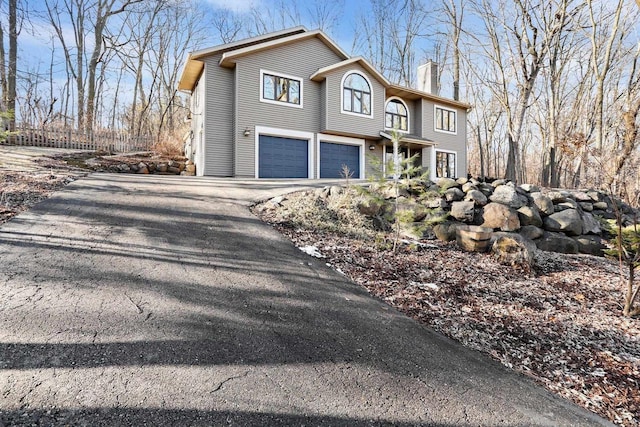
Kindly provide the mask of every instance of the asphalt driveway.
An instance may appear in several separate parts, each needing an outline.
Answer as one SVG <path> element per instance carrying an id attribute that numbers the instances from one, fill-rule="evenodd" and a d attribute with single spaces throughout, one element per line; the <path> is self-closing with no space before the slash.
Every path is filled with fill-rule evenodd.
<path id="1" fill-rule="evenodd" d="M 285 183 L 174 177 L 96 174 L 72 183 L 68 188 L 0 227 L 0 425 L 400 425 L 470 426 L 475 425 L 602 425 L 606 422 L 552 395 L 482 355 L 454 343 L 379 302 L 319 261 L 304 254 L 247 210 L 249 201 L 282 193 Z"/>

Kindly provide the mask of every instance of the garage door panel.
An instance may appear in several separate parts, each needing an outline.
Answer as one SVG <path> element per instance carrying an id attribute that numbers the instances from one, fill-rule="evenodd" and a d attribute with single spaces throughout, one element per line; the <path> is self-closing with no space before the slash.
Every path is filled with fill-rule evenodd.
<path id="1" fill-rule="evenodd" d="M 261 135 L 259 137 L 259 178 L 308 178 L 308 140 Z"/>
<path id="2" fill-rule="evenodd" d="M 354 178 L 360 178 L 360 146 L 356 145 L 342 144 L 326 142 L 320 142 L 320 178 L 343 178 L 343 165 L 346 165 Z"/>

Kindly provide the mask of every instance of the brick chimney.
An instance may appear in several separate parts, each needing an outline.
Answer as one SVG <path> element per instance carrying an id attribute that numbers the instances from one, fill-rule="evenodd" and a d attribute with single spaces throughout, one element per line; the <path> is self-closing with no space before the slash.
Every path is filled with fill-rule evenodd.
<path id="1" fill-rule="evenodd" d="M 418 66 L 417 71 L 417 89 L 421 91 L 429 93 L 434 95 L 438 95 L 438 66 L 436 62 L 430 60 L 425 64 Z"/>

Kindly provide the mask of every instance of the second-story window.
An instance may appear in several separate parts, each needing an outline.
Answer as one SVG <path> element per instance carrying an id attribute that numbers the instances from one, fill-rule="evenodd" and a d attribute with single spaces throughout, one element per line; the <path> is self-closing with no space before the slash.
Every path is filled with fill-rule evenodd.
<path id="1" fill-rule="evenodd" d="M 287 76 L 276 75 L 266 72 L 262 72 L 262 100 L 270 102 L 271 101 L 292 104 L 295 106 L 301 106 L 301 80 Z"/>
<path id="2" fill-rule="evenodd" d="M 387 102 L 385 113 L 385 128 L 390 129 L 396 129 L 400 131 L 408 131 L 408 112 L 406 107 L 400 100 L 396 99 L 392 99 Z"/>
<path id="3" fill-rule="evenodd" d="M 435 130 L 440 131 L 452 133 L 456 133 L 456 110 L 451 110 L 435 106 Z"/>
<path id="4" fill-rule="evenodd" d="M 344 78 L 343 89 L 343 111 L 353 113 L 371 116 L 371 89 L 369 84 L 363 76 L 357 73 L 351 73 Z"/>

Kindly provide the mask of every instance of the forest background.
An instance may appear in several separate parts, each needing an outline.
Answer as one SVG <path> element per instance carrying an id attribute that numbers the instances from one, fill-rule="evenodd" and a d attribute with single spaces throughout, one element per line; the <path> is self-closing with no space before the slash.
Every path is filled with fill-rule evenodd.
<path id="1" fill-rule="evenodd" d="M 553 187 L 609 188 L 637 206 L 640 201 L 638 138 L 638 113 L 640 109 L 639 30 L 640 4 L 632 0 L 309 0 L 0 0 L 0 112 L 14 111 L 13 118 L 4 120 L 11 127 L 79 129 L 87 132 L 106 129 L 153 137 L 156 142 L 181 144 L 188 129 L 188 95 L 176 91 L 183 62 L 190 51 L 298 25 L 322 29 L 351 55 L 362 55 L 392 82 L 415 87 L 416 67 L 430 59 L 438 62 L 440 95 L 465 101 L 473 106 L 466 123 L 470 174 L 477 177 L 499 177 Z"/>

